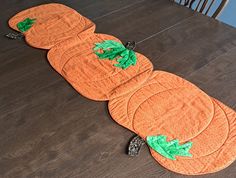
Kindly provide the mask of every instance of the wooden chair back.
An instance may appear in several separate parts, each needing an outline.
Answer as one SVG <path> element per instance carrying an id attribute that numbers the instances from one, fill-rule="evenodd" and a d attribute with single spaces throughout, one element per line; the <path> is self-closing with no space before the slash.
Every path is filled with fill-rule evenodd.
<path id="1" fill-rule="evenodd" d="M 216 0 L 171 0 L 174 1 L 179 4 L 183 5 L 194 10 L 195 11 L 197 11 L 205 15 L 208 15 L 209 17 L 209 12 L 212 8 L 214 3 L 218 3 L 217 2 Z M 219 0 L 221 1 L 216 9 L 214 9 L 214 11 L 212 15 L 211 16 L 212 18 L 216 18 L 217 16 L 222 10 L 226 4 L 226 2 L 229 0 Z M 194 8 L 193 5 L 196 1 L 197 4 Z"/>

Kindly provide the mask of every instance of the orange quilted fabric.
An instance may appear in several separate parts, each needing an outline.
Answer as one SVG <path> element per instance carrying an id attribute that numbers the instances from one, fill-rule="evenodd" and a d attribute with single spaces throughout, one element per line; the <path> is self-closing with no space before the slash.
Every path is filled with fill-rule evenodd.
<path id="1" fill-rule="evenodd" d="M 208 141 L 211 142 L 211 140 L 218 136 L 222 134 L 221 128 L 224 123 L 227 122 L 229 128 L 227 134 L 227 139 L 223 142 L 222 146 L 210 154 L 196 158 L 190 159 L 182 159 L 180 158 L 176 161 L 171 161 L 166 159 L 155 152 L 151 149 L 151 153 L 153 156 L 161 165 L 170 170 L 176 172 L 183 174 L 193 175 L 197 175 L 216 172 L 227 167 L 235 160 L 236 154 L 236 146 L 235 148 L 236 140 L 236 114 L 233 110 L 216 100 L 212 99 L 218 109 L 225 113 L 225 122 L 214 124 L 215 126 L 214 132 L 208 133 L 209 132 L 204 133 L 206 140 L 201 141 L 205 143 Z"/>
<path id="2" fill-rule="evenodd" d="M 144 139 L 150 135 L 154 135 L 165 134 L 170 140 L 177 138 L 182 142 L 190 141 L 194 143 L 190 153 L 194 156 L 190 157 L 178 157 L 176 161 L 165 158 L 151 149 L 152 156 L 162 165 L 168 169 L 179 173 L 193 175 L 211 173 L 224 168 L 230 164 L 235 158 L 236 154 L 236 150 L 233 146 L 236 142 L 236 132 L 229 132 L 235 129 L 235 112 L 231 109 L 216 101 L 208 96 L 195 86 L 187 81 L 179 77 L 169 73 L 161 71 L 155 71 L 146 83 L 134 92 L 113 99 L 109 101 L 109 111 L 113 119 L 121 125 L 131 130 L 139 135 Z M 217 155 L 222 149 L 230 151 L 229 155 L 225 151 L 225 157 L 221 154 L 219 158 Z M 207 164 L 210 160 L 212 163 L 220 162 L 219 167 L 217 164 L 214 166 Z M 218 160 L 222 158 L 223 164 Z M 229 142 L 231 144 L 224 145 Z M 231 121 L 234 125 L 230 124 Z"/>
<path id="3" fill-rule="evenodd" d="M 37 6 L 23 11 L 17 14 L 9 20 L 9 26 L 17 31 L 17 24 L 27 18 L 36 19 L 36 21 L 30 29 L 24 33 L 27 43 L 34 47 L 46 49 L 50 49 L 47 56 L 52 67 L 66 79 L 79 93 L 88 98 L 101 101 L 109 100 L 108 107 L 110 113 L 112 117 L 117 123 L 139 135 L 145 140 L 149 136 L 165 135 L 169 140 L 178 139 L 181 143 L 192 142 L 194 146 L 189 150 L 193 157 L 185 157 L 177 156 L 176 160 L 168 159 L 158 153 L 150 147 L 151 153 L 155 160 L 164 167 L 175 172 L 188 175 L 197 175 L 210 173 L 218 171 L 230 165 L 236 159 L 236 112 L 215 99 L 209 96 L 193 84 L 173 74 L 162 71 L 153 71 L 153 66 L 149 59 L 140 53 L 136 53 L 137 59 L 137 64 L 126 69 L 117 68 L 113 65 L 118 61 L 112 60 L 102 60 L 95 54 L 93 49 L 96 43 L 102 42 L 106 40 L 112 40 L 121 43 L 118 39 L 110 35 L 94 33 L 95 29 L 95 24 L 72 9 L 66 6 L 55 3 Z"/>
<path id="4" fill-rule="evenodd" d="M 28 44 L 36 48 L 49 49 L 54 46 L 54 45 L 67 39 L 70 37 L 73 37 L 79 35 L 83 38 L 87 37 L 89 34 L 94 32 L 95 28 L 95 24 L 75 11 L 75 10 L 68 7 L 64 5 L 55 3 L 49 3 L 51 4 L 46 4 L 30 8 L 25 10 L 18 13 L 9 20 L 9 26 L 14 29 L 18 31 L 17 23 L 22 21 L 27 18 L 36 19 L 35 24 L 29 30 L 25 32 L 25 38 Z"/>
<path id="5" fill-rule="evenodd" d="M 52 66 L 79 92 L 86 97 L 95 100 L 108 100 L 115 97 L 122 95 L 129 92 L 133 90 L 139 86 L 147 80 L 151 73 L 153 69 L 152 63 L 144 56 L 141 54 L 137 54 L 138 61 L 136 65 L 132 66 L 125 70 L 123 70 L 114 66 L 116 62 L 114 59 L 113 61 L 107 60 L 102 60 L 98 59 L 97 55 L 93 52 L 94 43 L 101 42 L 105 40 L 112 40 L 120 42 L 118 39 L 112 36 L 103 34 L 94 34 L 85 39 L 81 39 L 77 37 L 68 40 L 57 45 L 50 50 L 48 54 L 48 59 Z"/>

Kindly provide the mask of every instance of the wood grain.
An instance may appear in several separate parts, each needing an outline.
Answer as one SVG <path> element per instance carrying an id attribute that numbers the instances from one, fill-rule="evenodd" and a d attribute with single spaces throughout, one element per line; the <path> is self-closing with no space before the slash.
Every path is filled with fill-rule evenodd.
<path id="1" fill-rule="evenodd" d="M 0 178 L 7 178 L 78 178 L 124 178 L 129 177 L 133 178 L 186 177 L 171 172 L 163 168 L 153 160 L 146 146 L 142 149 L 139 157 L 131 158 L 126 155 L 127 144 L 133 133 L 117 125 L 109 116 L 106 102 L 95 102 L 87 99 L 78 94 L 64 79 L 51 68 L 46 59 L 46 51 L 32 48 L 28 46 L 22 41 L 13 41 L 0 36 L 0 116 Z M 196 84 L 209 94 L 221 100 L 226 104 L 236 108 L 235 90 L 236 86 L 236 60 L 236 30 L 224 24 L 198 14 L 165 0 L 119 0 L 113 1 L 103 0 L 99 1 L 89 0 L 84 1 L 80 0 L 71 1 L 59 0 L 57 2 L 65 4 L 77 10 L 86 16 L 94 20 L 97 26 L 97 32 L 112 34 L 118 37 L 124 42 L 128 40 L 135 40 L 138 44 L 136 50 L 144 54 L 150 58 L 157 69 L 166 70 L 178 74 Z M 10 31 L 7 25 L 7 20 L 13 15 L 19 11 L 32 6 L 44 3 L 55 2 L 48 0 L 21 1 L 15 0 L 3 0 L 0 9 L 0 27 L 3 34 Z M 235 177 L 236 167 L 235 163 L 228 168 L 218 173 L 202 176 L 200 178 L 220 178 L 224 177 L 231 178 Z"/>

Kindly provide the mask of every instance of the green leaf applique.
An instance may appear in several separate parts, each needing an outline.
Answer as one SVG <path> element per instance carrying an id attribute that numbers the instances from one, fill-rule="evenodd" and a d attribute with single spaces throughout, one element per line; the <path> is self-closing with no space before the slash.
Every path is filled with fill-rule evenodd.
<path id="1" fill-rule="evenodd" d="M 95 47 L 92 49 L 96 52 L 95 53 L 99 58 L 100 59 L 107 59 L 112 60 L 116 59 L 118 63 L 113 65 L 115 66 L 123 69 L 127 69 L 128 67 L 132 65 L 136 65 L 137 58 L 135 52 L 132 50 L 127 49 L 124 45 L 118 42 L 111 40 L 106 40 L 100 43 L 95 43 Z M 102 53 L 98 52 L 98 50 L 102 50 Z"/>
<path id="2" fill-rule="evenodd" d="M 35 22 L 36 19 L 34 19 L 26 18 L 26 19 L 18 23 L 17 22 L 17 27 L 21 32 L 25 32 L 30 29 Z"/>
<path id="3" fill-rule="evenodd" d="M 168 142 L 166 139 L 167 139 L 167 136 L 161 135 L 157 136 L 147 136 L 146 140 L 149 146 L 158 153 L 167 158 L 172 160 L 176 160 L 175 156 L 182 156 L 189 157 L 193 156 L 189 153 L 189 151 L 192 146 L 192 142 L 188 142 L 184 144 L 180 145 L 179 142 L 180 141 L 176 139 Z"/>

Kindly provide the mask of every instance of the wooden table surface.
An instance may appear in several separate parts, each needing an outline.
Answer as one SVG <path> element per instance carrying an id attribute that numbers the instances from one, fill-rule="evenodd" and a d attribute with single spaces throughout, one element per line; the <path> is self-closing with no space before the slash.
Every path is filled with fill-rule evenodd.
<path id="1" fill-rule="evenodd" d="M 185 176 L 173 173 L 160 166 L 151 156 L 145 145 L 138 157 L 130 157 L 126 155 L 127 143 L 134 134 L 114 122 L 109 115 L 106 102 L 97 102 L 86 99 L 79 94 L 58 74 L 52 68 L 47 61 L 46 55 L 47 51 L 32 48 L 23 41 L 6 39 L 3 35 L 11 31 L 7 25 L 7 20 L 16 13 L 24 9 L 37 5 L 55 1 L 45 0 L 2 0 L 0 8 L 0 26 L 1 30 L 0 43 L 0 170 L 1 178 L 98 178 L 164 178 L 168 177 L 175 178 L 185 177 Z M 100 32 L 113 35 L 124 41 L 133 40 L 138 43 L 136 50 L 150 58 L 156 69 L 172 72 L 194 83 L 210 95 L 220 100 L 236 110 L 236 29 L 185 8 L 172 3 L 167 0 L 102 0 L 98 1 L 90 0 L 75 0 L 71 1 L 59 0 L 57 1 L 75 9 L 95 22 L 97 26 L 96 32 Z M 226 169 L 217 173 L 198 177 L 205 178 L 232 178 L 236 176 L 236 162 Z"/>

